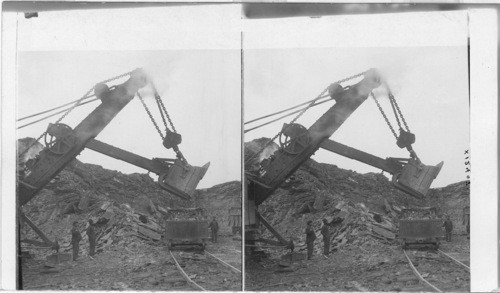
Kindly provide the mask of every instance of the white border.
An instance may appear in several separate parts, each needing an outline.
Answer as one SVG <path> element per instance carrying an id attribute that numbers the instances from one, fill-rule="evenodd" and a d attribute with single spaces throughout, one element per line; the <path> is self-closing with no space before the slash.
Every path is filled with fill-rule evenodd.
<path id="1" fill-rule="evenodd" d="M 471 291 L 478 292 L 490 291 L 498 287 L 498 219 L 498 156 L 497 123 L 498 117 L 497 60 L 497 22 L 495 10 L 471 10 L 469 14 L 470 18 L 471 50 L 471 145 L 473 172 L 471 184 L 471 211 L 472 215 L 471 226 Z M 16 75 L 15 43 L 4 41 L 15 39 L 16 13 L 0 15 L 2 26 L 2 47 L 1 105 L 2 113 L 0 120 L 2 131 L 0 142 L 1 165 L 0 172 L 1 177 L 0 188 L 1 194 L 13 194 L 15 190 L 15 172 L 15 140 L 1 139 L 5 137 L 16 137 L 14 127 L 6 127 L 15 124 L 15 111 L 8 111 L 4 109 L 15 109 L 15 99 L 5 93 L 15 93 Z M 0 238 L 1 242 L 0 253 L 0 290 L 15 290 L 16 270 L 15 231 L 10 228 L 15 221 L 15 210 L 5 197 L 0 197 Z"/>
<path id="2" fill-rule="evenodd" d="M 15 123 L 15 118 L 16 100 L 15 96 L 16 90 L 16 43 L 9 40 L 16 40 L 16 29 L 17 13 L 11 13 L 9 14 L 4 14 L 2 20 L 2 41 L 1 46 L 2 50 L 1 85 L 1 105 L 2 109 L 1 122 L 1 135 L 2 137 L 0 150 L 1 152 L 1 196 L 0 200 L 1 216 L 1 222 L 2 228 L 0 232 L 1 241 L 0 256 L 1 267 L 0 282 L 0 289 L 11 290 L 16 290 L 16 229 L 11 229 L 16 222 L 15 198 L 5 196 L 15 194 L 16 179 L 14 170 L 16 170 L 16 140 L 7 138 L 16 138 Z"/>
<path id="3" fill-rule="evenodd" d="M 482 292 L 491 291 L 498 287 L 498 211 L 498 174 L 497 139 L 498 101 L 497 78 L 497 25 L 496 12 L 492 10 L 469 10 L 470 47 L 471 103 L 470 109 L 471 117 L 471 196 L 471 292 Z"/>

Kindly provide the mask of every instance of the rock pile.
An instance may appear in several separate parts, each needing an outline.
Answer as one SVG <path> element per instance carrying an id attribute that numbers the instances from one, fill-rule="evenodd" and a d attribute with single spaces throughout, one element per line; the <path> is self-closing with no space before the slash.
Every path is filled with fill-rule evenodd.
<path id="1" fill-rule="evenodd" d="M 318 163 L 311 159 L 304 164 L 266 201 L 259 208 L 259 213 L 280 233 L 286 238 L 292 238 L 299 250 L 305 250 L 305 231 L 306 223 L 311 220 L 317 235 L 315 249 L 318 254 L 322 249 L 322 237 L 320 233 L 322 219 L 326 219 L 329 223 L 331 234 L 331 246 L 333 250 L 352 245 L 362 247 L 366 245 L 397 244 L 398 221 L 402 210 L 407 208 L 436 207 L 438 218 L 448 213 L 456 223 L 455 230 L 460 232 L 465 230 L 462 220 L 464 206 L 468 205 L 469 199 L 469 190 L 464 182 L 457 183 L 443 188 L 432 190 L 426 198 L 422 199 L 415 198 L 394 188 L 388 178 L 381 173 L 360 174 L 353 171 L 341 169 L 334 165 Z M 245 149 L 247 157 L 256 149 L 255 145 L 262 144 L 265 138 L 244 144 L 252 147 Z M 264 238 L 274 238 L 269 232 L 263 229 Z"/>
<path id="2" fill-rule="evenodd" d="M 88 252 L 88 243 L 85 231 L 88 226 L 88 220 L 92 219 L 96 223 L 97 243 L 96 252 L 105 250 L 114 245 L 127 246 L 140 242 L 162 245 L 161 237 L 164 230 L 162 226 L 164 220 L 177 218 L 179 214 L 175 210 L 180 208 L 198 210 L 201 218 L 208 219 L 215 215 L 220 216 L 220 225 L 222 234 L 231 229 L 222 223 L 227 220 L 228 203 L 237 204 L 241 199 L 241 187 L 239 182 L 230 182 L 202 190 L 197 190 L 191 201 L 185 201 L 165 191 L 147 174 L 124 174 L 118 171 L 108 170 L 96 165 L 83 163 L 75 159 L 48 184 L 28 203 L 22 207 L 23 212 L 52 240 L 58 239 L 62 252 L 71 250 L 70 244 L 72 223 L 76 221 L 83 237 L 80 243 L 83 256 Z M 21 227 L 21 239 L 38 240 L 38 235 L 24 223 Z M 44 257 L 53 252 L 49 250 L 42 250 L 26 245 L 26 249 L 40 257 Z"/>
<path id="3" fill-rule="evenodd" d="M 219 224 L 219 233 L 225 235 L 232 234 L 232 226 L 238 224 L 231 220 L 231 209 L 234 210 L 241 207 L 241 182 L 237 181 L 233 181 L 224 183 L 205 189 L 197 190 L 194 196 L 197 206 L 204 208 L 206 217 L 210 220 L 215 216 Z M 241 221 L 239 223 L 241 226 Z"/>

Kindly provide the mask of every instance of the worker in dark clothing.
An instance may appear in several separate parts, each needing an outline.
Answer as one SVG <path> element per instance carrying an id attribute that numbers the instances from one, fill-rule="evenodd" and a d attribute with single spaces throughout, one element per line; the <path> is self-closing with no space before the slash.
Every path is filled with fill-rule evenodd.
<path id="1" fill-rule="evenodd" d="M 470 239 L 470 215 L 468 214 L 464 214 L 463 219 L 463 223 L 466 227 L 467 237 L 467 239 Z"/>
<path id="2" fill-rule="evenodd" d="M 79 242 L 80 242 L 82 238 L 81 234 L 78 230 L 76 221 L 73 222 L 73 227 L 71 231 L 72 237 L 71 241 L 73 250 L 73 261 L 76 261 L 78 257 L 79 249 Z"/>
<path id="3" fill-rule="evenodd" d="M 57 237 L 54 242 L 52 247 L 54 251 L 58 254 L 59 254 L 60 246 L 58 239 Z"/>
<path id="4" fill-rule="evenodd" d="M 217 243 L 217 235 L 219 228 L 217 220 L 216 222 L 216 217 L 213 217 L 213 219 L 211 223 L 210 222 L 209 227 L 211 230 L 211 234 L 212 242 Z"/>
<path id="5" fill-rule="evenodd" d="M 451 220 L 450 221 L 450 216 L 447 216 L 447 217 L 443 224 L 443 227 L 445 227 L 445 232 L 446 240 L 447 242 L 451 242 L 451 235 L 453 228 L 453 224 Z"/>
<path id="6" fill-rule="evenodd" d="M 293 254 L 295 246 L 292 238 L 290 238 L 288 246 L 289 250 L 290 248 L 290 253 Z"/>
<path id="7" fill-rule="evenodd" d="M 321 233 L 323 237 L 324 247 L 324 255 L 327 259 L 328 258 L 330 245 L 330 232 L 328 226 L 327 220 L 325 219 L 323 219 L 323 225 L 321 229 Z"/>
<path id="8" fill-rule="evenodd" d="M 288 243 L 287 247 L 290 251 L 290 263 L 293 263 L 294 259 L 294 250 L 295 246 L 292 238 L 290 236 L 290 239 Z"/>
<path id="9" fill-rule="evenodd" d="M 95 255 L 96 237 L 96 235 L 93 221 L 91 220 L 93 219 L 89 219 L 89 226 L 87 229 L 86 234 L 88 235 L 89 245 L 89 256 L 92 257 Z"/>
<path id="10" fill-rule="evenodd" d="M 60 253 L 59 255 L 60 245 L 57 237 L 54 242 L 52 247 L 56 254 L 57 258 L 57 263 L 61 262 L 60 261 Z"/>
<path id="11" fill-rule="evenodd" d="M 316 235 L 313 229 L 312 225 L 312 221 L 308 221 L 307 223 L 306 234 L 307 254 L 307 258 L 308 260 L 312 259 L 314 243 L 315 238 L 316 240 Z"/>

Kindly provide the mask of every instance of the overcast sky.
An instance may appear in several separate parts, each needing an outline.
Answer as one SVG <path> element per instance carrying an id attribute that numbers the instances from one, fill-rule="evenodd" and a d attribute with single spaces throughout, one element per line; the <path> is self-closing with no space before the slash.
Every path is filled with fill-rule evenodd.
<path id="1" fill-rule="evenodd" d="M 372 68 L 379 68 L 392 89 L 411 131 L 416 135 L 415 150 L 424 164 L 435 165 L 444 160 L 443 168 L 432 186 L 440 187 L 466 179 L 464 151 L 469 148 L 469 123 L 466 13 L 462 12 L 446 13 L 417 13 L 413 14 L 321 17 L 321 19 L 299 18 L 293 20 L 264 20 L 250 23 L 244 36 L 245 116 L 246 121 L 313 99 L 333 82 Z M 395 139 L 373 100 L 367 99 L 350 117 L 331 138 L 339 142 L 383 158 L 390 157 L 408 157 L 408 152 L 397 147 Z M 341 168 L 354 170 L 361 173 L 381 171 L 368 165 L 320 149 L 313 157 L 317 161 L 336 165 Z M 273 137 L 280 130 L 283 123 L 291 121 L 295 115 L 245 134 L 245 142 L 260 137 Z M 308 110 L 297 122 L 308 128 L 334 103 L 330 102 Z M 393 125 L 398 130 L 393 113 L 386 97 L 380 96 L 380 101 Z M 256 126 L 265 120 L 244 127 Z M 358 79 L 343 85 L 356 83 Z"/>
<path id="2" fill-rule="evenodd" d="M 102 10 L 41 12 L 37 18 L 26 19 L 20 15 L 19 20 L 19 35 L 17 113 L 20 118 L 79 98 L 97 82 L 141 67 L 152 77 L 177 130 L 184 137 L 180 149 L 191 165 L 201 166 L 210 161 L 210 168 L 198 187 L 207 187 L 232 180 L 240 180 L 241 135 L 240 54 L 240 32 L 232 30 L 231 22 L 239 18 L 239 9 L 234 6 L 193 6 L 184 8 L 176 7 Z M 128 104 L 104 130 L 98 135 L 97 139 L 145 157 L 175 158 L 175 152 L 163 148 L 161 139 L 137 97 Z M 106 168 L 128 173 L 147 171 L 86 149 L 77 159 L 87 163 L 99 164 Z M 76 109 L 62 121 L 73 128 L 97 106 L 98 101 Z M 18 133 L 18 137 L 38 137 L 46 128 L 49 122 L 55 122 L 60 115 L 22 129 Z M 156 105 L 150 96 L 146 100 L 158 123 L 162 124 Z M 122 83 L 127 79 L 122 79 L 114 84 Z"/>
<path id="3" fill-rule="evenodd" d="M 26 19 L 20 15 L 18 26 L 18 118 L 79 98 L 96 82 L 138 67 L 144 67 L 153 77 L 178 130 L 183 136 L 181 149 L 191 164 L 200 166 L 209 161 L 211 166 L 200 188 L 240 178 L 240 53 L 241 41 L 240 28 L 244 31 L 244 66 L 245 120 L 250 119 L 312 99 L 332 82 L 374 67 L 379 68 L 387 79 L 417 140 L 414 147 L 424 163 L 431 165 L 444 161 L 444 166 L 433 186 L 442 186 L 465 179 L 464 152 L 469 146 L 467 63 L 467 25 L 465 12 L 412 13 L 408 14 L 285 18 L 274 20 L 240 20 L 240 5 L 199 6 L 129 9 L 41 12 L 38 18 Z M 147 157 L 175 157 L 174 153 L 162 147 L 161 140 L 139 102 L 134 99 L 97 138 L 103 141 Z M 402 157 L 408 154 L 395 145 L 395 140 L 373 101 L 367 100 L 332 137 L 337 141 L 381 157 Z M 143 171 L 133 166 L 86 150 L 78 157 L 83 161 L 128 173 Z M 379 171 L 366 165 L 320 150 L 313 156 L 316 160 L 364 173 Z M 63 121 L 74 128 L 97 104 L 93 103 L 75 110 Z M 247 134 L 245 140 L 264 136 L 272 137 L 289 118 Z M 330 103 L 307 112 L 298 122 L 308 127 L 325 111 Z M 19 137 L 38 136 L 54 118 L 19 131 Z M 391 116 L 388 100 L 381 97 L 381 103 Z"/>

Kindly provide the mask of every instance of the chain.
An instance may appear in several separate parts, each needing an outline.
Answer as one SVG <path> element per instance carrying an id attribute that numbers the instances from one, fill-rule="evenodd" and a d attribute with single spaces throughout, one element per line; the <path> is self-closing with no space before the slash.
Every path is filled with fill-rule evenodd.
<path id="1" fill-rule="evenodd" d="M 159 95 L 153 82 L 151 80 L 150 82 L 152 87 L 154 91 L 155 100 L 156 100 L 162 120 L 163 120 L 166 130 L 169 131 L 169 129 L 167 123 L 165 119 L 165 115 L 174 133 L 177 133 L 176 129 L 163 102 L 160 95 Z M 184 156 L 180 150 L 178 146 L 174 146 L 173 149 L 179 159 L 187 163 L 187 161 Z"/>
<path id="2" fill-rule="evenodd" d="M 402 121 L 405 126 L 407 131 L 410 132 L 410 130 L 398 105 L 395 98 L 392 94 L 387 84 L 385 84 L 388 91 L 388 93 L 389 99 L 399 127 L 400 127 L 400 131 L 402 129 L 400 121 L 398 117 L 398 113 L 401 118 Z M 398 137 L 396 133 L 384 112 L 378 101 L 372 92 L 370 94 L 375 102 L 377 106 L 384 118 L 391 131 L 396 139 L 397 141 Z M 411 146 L 410 146 L 406 148 L 410 152 L 410 157 L 414 158 L 419 162 L 421 161 L 420 160 L 418 156 Z"/>
<path id="3" fill-rule="evenodd" d="M 161 107 L 158 97 L 155 95 L 156 104 L 157 104 L 160 114 L 161 117 L 167 132 L 167 134 L 169 130 L 165 117 L 165 115 Z"/>
<path id="4" fill-rule="evenodd" d="M 177 133 L 177 132 L 170 117 L 166 108 L 161 98 L 155 88 L 155 96 L 157 100 L 161 106 L 171 127 L 173 131 L 173 132 Z M 165 126 L 167 127 L 167 125 L 165 122 Z"/>
<path id="5" fill-rule="evenodd" d="M 407 131 L 410 132 L 411 132 L 402 113 L 393 95 L 391 94 L 393 93 L 390 93 L 390 97 L 392 97 L 393 102 L 400 116 L 402 121 L 405 126 Z"/>
<path id="6" fill-rule="evenodd" d="M 382 115 L 385 120 L 385 121 L 389 127 L 395 138 L 397 139 L 398 137 L 390 122 L 387 117 L 381 106 L 378 101 L 375 97 L 372 91 L 370 94 L 373 99 L 375 102 Z"/>
<path id="7" fill-rule="evenodd" d="M 143 98 L 140 94 L 139 91 L 137 94 L 140 100 L 150 119 L 154 125 L 157 131 L 162 139 L 164 141 L 165 137 L 162 133 L 159 127 L 146 104 L 145 103 Z M 166 115 L 175 132 L 175 130 L 166 110 L 165 107 L 162 102 L 160 97 L 156 92 L 156 88 L 155 91 L 155 99 L 159 108 L 164 124 L 168 131 L 168 127 L 164 116 L 161 108 L 162 108 Z M 178 147 L 179 146 L 174 146 L 173 149 L 179 159 L 187 163 L 187 161 Z"/>
<path id="8" fill-rule="evenodd" d="M 279 132 L 262 147 L 258 152 L 254 153 L 251 157 L 246 160 L 245 161 L 245 165 L 247 164 L 256 157 L 266 148 L 288 128 L 292 124 L 296 121 L 310 108 L 315 104 L 318 99 L 323 98 L 323 96 L 328 90 L 330 86 L 328 86 L 313 100 L 312 100 L 310 104 L 297 114 L 297 116 L 283 129 Z M 358 77 L 362 76 L 367 72 L 362 72 L 357 74 L 356 74 L 337 81 L 332 84 L 345 82 Z"/>
<path id="9" fill-rule="evenodd" d="M 402 129 L 401 124 L 398 113 L 395 108 L 394 101 L 394 97 L 389 92 L 389 100 L 395 116 L 396 121 L 400 130 Z"/>
<path id="10" fill-rule="evenodd" d="M 137 94 L 142 104 L 148 115 L 150 119 L 154 125 L 157 131 L 162 139 L 163 141 L 164 137 L 164 136 L 161 131 L 155 120 L 146 104 L 145 103 L 142 96 L 141 96 L 139 92 L 137 92 Z"/>
<path id="11" fill-rule="evenodd" d="M 163 109 L 163 112 L 160 110 L 161 115 L 166 128 L 167 130 L 168 128 L 166 121 L 165 123 L 165 118 L 163 114 L 164 113 L 174 133 L 178 133 L 177 132 L 174 125 L 162 100 L 158 93 L 157 93 L 155 88 L 155 97 L 157 100 L 158 105 Z M 173 149 L 175 152 L 178 158 L 185 162 L 187 165 L 187 161 L 177 145 Z"/>

